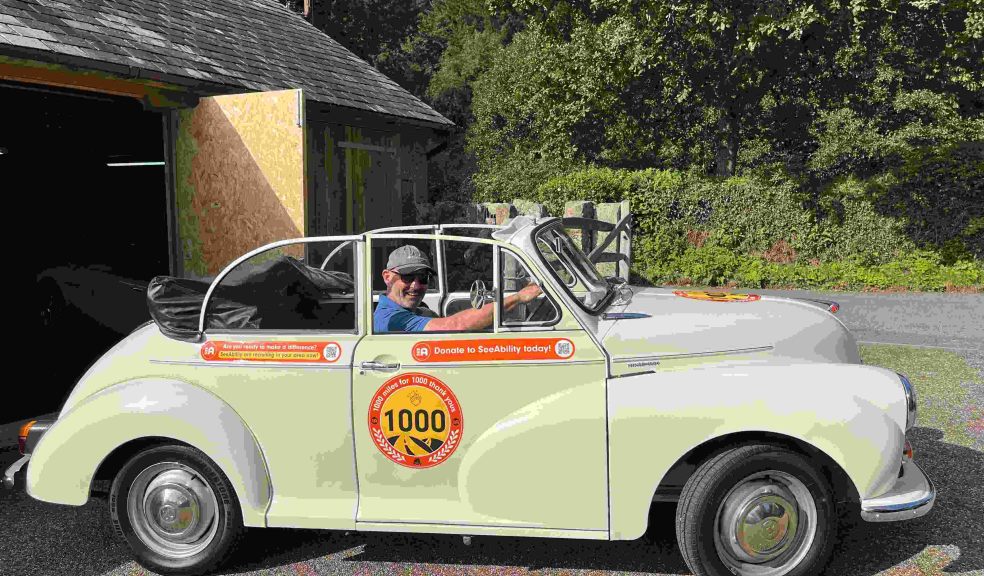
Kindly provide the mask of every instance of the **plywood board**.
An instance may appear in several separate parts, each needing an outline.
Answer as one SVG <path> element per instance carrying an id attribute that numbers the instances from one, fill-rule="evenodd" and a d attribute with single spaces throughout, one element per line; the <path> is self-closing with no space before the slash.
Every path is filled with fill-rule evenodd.
<path id="1" fill-rule="evenodd" d="M 186 276 L 212 276 L 237 257 L 268 242 L 305 236 L 305 148 L 300 106 L 303 102 L 297 90 L 204 97 L 197 106 L 180 114 L 176 150 L 176 192 L 180 246 Z"/>

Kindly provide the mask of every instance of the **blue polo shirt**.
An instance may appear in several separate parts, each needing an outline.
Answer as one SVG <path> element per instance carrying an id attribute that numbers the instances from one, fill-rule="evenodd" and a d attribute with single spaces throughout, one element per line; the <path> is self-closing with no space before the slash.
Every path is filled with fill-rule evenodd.
<path id="1" fill-rule="evenodd" d="M 392 301 L 385 295 L 380 295 L 374 314 L 373 324 L 375 333 L 384 332 L 421 332 L 432 318 L 418 315 Z"/>

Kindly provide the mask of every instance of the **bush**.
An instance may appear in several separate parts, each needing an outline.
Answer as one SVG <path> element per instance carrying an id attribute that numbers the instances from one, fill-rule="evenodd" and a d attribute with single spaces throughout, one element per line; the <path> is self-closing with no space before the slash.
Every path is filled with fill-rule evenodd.
<path id="1" fill-rule="evenodd" d="M 854 258 L 867 264 L 885 263 L 914 246 L 903 236 L 900 223 L 876 212 L 867 197 L 863 183 L 847 179 L 833 186 L 830 193 L 839 207 L 840 217 L 817 221 L 811 212 L 803 209 L 796 185 L 788 180 L 767 181 L 757 177 L 736 177 L 721 179 L 669 170 L 616 170 L 605 168 L 588 168 L 550 179 L 535 189 L 534 199 L 545 204 L 551 213 L 560 215 L 564 202 L 572 200 L 611 202 L 629 200 L 636 219 L 636 231 L 641 236 L 677 244 L 675 237 L 694 236 L 694 231 L 706 232 L 707 243 L 745 254 L 764 254 L 786 243 L 800 259 L 841 260 Z M 669 247 L 663 246 L 656 251 L 664 252 Z"/>
<path id="2" fill-rule="evenodd" d="M 880 213 L 896 219 L 903 224 L 905 234 L 919 246 L 941 251 L 947 263 L 971 257 L 984 258 L 984 159 L 984 141 L 960 143 L 946 149 L 932 148 L 920 154 L 913 153 L 904 167 L 888 185 L 875 187 L 875 206 Z"/>
<path id="3" fill-rule="evenodd" d="M 719 247 L 689 248 L 680 256 L 664 261 L 647 260 L 635 263 L 635 271 L 639 277 L 652 284 L 668 284 L 725 285 L 744 288 L 791 287 L 827 290 L 899 289 L 929 291 L 941 291 L 963 287 L 984 288 L 984 263 L 964 261 L 951 265 L 941 264 L 939 254 L 925 251 L 917 251 L 893 262 L 870 266 L 845 261 L 813 264 L 801 262 L 786 264 L 769 262 L 760 257 L 734 254 Z"/>
<path id="4" fill-rule="evenodd" d="M 821 196 L 826 208 L 819 219 L 816 211 L 803 206 L 797 185 L 785 179 L 768 179 L 753 176 L 722 179 L 670 170 L 618 170 L 606 168 L 586 168 L 547 180 L 533 191 L 532 199 L 545 205 L 552 214 L 561 214 L 566 201 L 616 202 L 629 200 L 635 219 L 634 265 L 636 274 L 652 282 L 686 282 L 709 285 L 733 283 L 756 287 L 775 285 L 829 288 L 899 287 L 922 290 L 942 290 L 950 286 L 981 285 L 981 264 L 974 261 L 959 262 L 938 250 L 916 250 L 915 244 L 906 234 L 906 222 L 880 212 L 872 201 L 869 184 L 850 177 L 833 183 Z M 962 242 L 955 250 L 968 261 Z M 977 219 L 965 228 L 984 227 Z"/>

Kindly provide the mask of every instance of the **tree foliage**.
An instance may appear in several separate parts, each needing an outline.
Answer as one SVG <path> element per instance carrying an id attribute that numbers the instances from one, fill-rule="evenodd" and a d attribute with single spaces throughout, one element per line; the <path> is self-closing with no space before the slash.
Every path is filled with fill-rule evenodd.
<path id="1" fill-rule="evenodd" d="M 529 0 L 445 0 L 436 2 L 425 15 L 417 38 L 439 38 L 445 45 L 430 82 L 431 96 L 470 87 L 474 122 L 469 125 L 468 146 L 477 159 L 479 192 L 512 183 L 525 164 L 533 174 L 562 173 L 582 164 L 618 167 L 669 167 L 727 176 L 751 169 L 778 168 L 817 187 L 848 170 L 867 175 L 897 168 L 904 163 L 898 151 L 979 138 L 984 84 L 981 47 L 984 25 L 981 0 L 958 1 L 904 0 L 775 0 L 753 3 L 712 0 L 584 0 L 536 2 Z"/>
<path id="2" fill-rule="evenodd" d="M 610 0 L 320 0 L 321 27 L 458 124 L 447 151 L 433 159 L 429 173 L 435 200 L 531 198 L 548 179 L 598 167 L 635 170 L 667 169 L 698 176 L 753 176 L 790 186 L 815 229 L 845 220 L 845 210 L 866 206 L 900 222 L 915 245 L 943 249 L 947 262 L 969 253 L 980 254 L 984 226 L 981 153 L 984 141 L 984 0 Z"/>

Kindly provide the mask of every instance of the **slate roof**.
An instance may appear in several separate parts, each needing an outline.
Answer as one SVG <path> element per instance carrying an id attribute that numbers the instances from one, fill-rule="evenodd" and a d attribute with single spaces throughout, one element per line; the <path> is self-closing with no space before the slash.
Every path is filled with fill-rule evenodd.
<path id="1" fill-rule="evenodd" d="M 0 54 L 76 64 L 104 70 L 113 65 L 145 78 L 153 78 L 203 88 L 229 87 L 256 91 L 302 88 L 309 100 L 405 118 L 440 127 L 453 125 L 450 121 L 286 7 L 273 0 L 0 0 Z"/>

